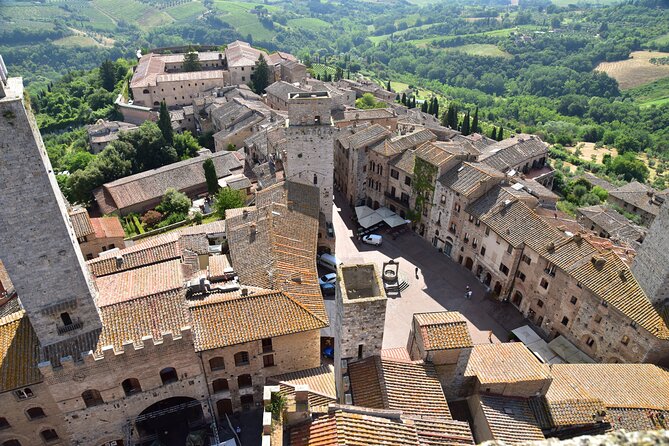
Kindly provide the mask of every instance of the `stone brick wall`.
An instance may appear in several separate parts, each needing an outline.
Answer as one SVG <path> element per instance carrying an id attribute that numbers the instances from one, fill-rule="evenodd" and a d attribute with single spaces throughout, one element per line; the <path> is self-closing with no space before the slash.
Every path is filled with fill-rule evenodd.
<path id="1" fill-rule="evenodd" d="M 662 206 L 643 243 L 638 251 L 632 267 L 632 271 L 639 284 L 653 302 L 664 306 L 669 300 L 669 232 L 669 202 Z"/>
<path id="2" fill-rule="evenodd" d="M 95 301 L 96 292 L 80 251 L 59 189 L 33 116 L 24 106 L 21 79 L 14 78 L 10 80 L 7 98 L 0 99 L 0 181 L 3 191 L 0 195 L 0 242 L 5 266 L 19 295 L 42 346 L 63 345 L 65 350 L 77 350 L 69 342 L 79 335 L 94 332 L 102 328 Z M 81 323 L 82 328 L 64 332 L 63 313 L 68 314 L 74 324 Z"/>
<path id="3" fill-rule="evenodd" d="M 34 396 L 26 399 L 20 399 L 15 395 L 15 391 L 0 393 L 1 416 L 6 419 L 9 424 L 8 428 L 0 430 L 0 444 L 13 439 L 20 441 L 22 445 L 39 445 L 44 443 L 39 433 L 46 429 L 54 429 L 61 441 L 52 443 L 64 445 L 70 444 L 70 437 L 63 425 L 62 416 L 45 383 L 36 383 L 28 386 Z M 41 408 L 45 416 L 41 418 L 31 419 L 27 413 L 28 409 Z"/>

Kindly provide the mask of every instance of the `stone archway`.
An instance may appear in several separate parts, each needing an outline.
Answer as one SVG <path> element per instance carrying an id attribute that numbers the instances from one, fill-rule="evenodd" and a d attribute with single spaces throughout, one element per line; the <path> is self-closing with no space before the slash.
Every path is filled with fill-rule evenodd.
<path id="1" fill-rule="evenodd" d="M 493 295 L 497 297 L 500 296 L 500 295 L 502 291 L 502 286 L 500 282 L 496 282 L 493 291 Z"/>
<path id="2" fill-rule="evenodd" d="M 465 261 L 465 268 L 471 271 L 473 267 L 473 259 L 469 257 L 467 257 Z"/>
<path id="3" fill-rule="evenodd" d="M 487 286 L 489 287 L 491 284 L 492 276 L 490 272 L 486 273 L 483 283 Z"/>
<path id="4" fill-rule="evenodd" d="M 135 427 L 140 438 L 138 445 L 151 444 L 156 440 L 167 446 L 179 446 L 184 445 L 189 434 L 195 431 L 207 428 L 201 403 L 194 398 L 186 397 L 171 397 L 152 404 L 139 414 L 135 419 Z"/>

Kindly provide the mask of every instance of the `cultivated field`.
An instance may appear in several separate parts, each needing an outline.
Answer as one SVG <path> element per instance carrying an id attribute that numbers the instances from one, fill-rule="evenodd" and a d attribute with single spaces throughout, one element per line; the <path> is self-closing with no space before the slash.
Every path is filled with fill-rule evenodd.
<path id="1" fill-rule="evenodd" d="M 67 47 L 84 46 L 99 46 L 99 43 L 90 37 L 83 35 L 74 35 L 55 40 L 52 42 L 56 45 Z"/>
<path id="2" fill-rule="evenodd" d="M 316 18 L 308 17 L 303 17 L 305 18 L 292 19 L 288 21 L 288 26 L 294 29 L 299 30 L 303 30 L 318 31 L 326 28 L 330 28 L 332 26 L 330 24 L 320 19 Z"/>
<path id="3" fill-rule="evenodd" d="M 495 45 L 489 44 L 469 44 L 460 46 L 448 48 L 444 48 L 445 51 L 457 51 L 472 55 L 479 56 L 499 57 L 503 57 L 507 58 L 512 56 Z"/>
<path id="4" fill-rule="evenodd" d="M 638 51 L 631 53 L 631 58 L 623 61 L 613 62 L 602 62 L 595 70 L 605 72 L 611 77 L 617 80 L 621 89 L 627 89 L 636 87 L 650 83 L 669 76 L 669 65 L 655 65 L 650 62 L 651 58 L 669 57 L 669 53 L 663 52 Z"/>

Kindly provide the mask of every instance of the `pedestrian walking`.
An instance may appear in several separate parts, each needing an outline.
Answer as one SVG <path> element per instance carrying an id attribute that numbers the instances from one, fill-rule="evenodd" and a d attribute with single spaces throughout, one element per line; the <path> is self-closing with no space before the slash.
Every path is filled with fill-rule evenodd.
<path id="1" fill-rule="evenodd" d="M 470 299 L 471 297 L 471 291 L 469 286 L 466 286 L 465 297 L 466 299 Z"/>

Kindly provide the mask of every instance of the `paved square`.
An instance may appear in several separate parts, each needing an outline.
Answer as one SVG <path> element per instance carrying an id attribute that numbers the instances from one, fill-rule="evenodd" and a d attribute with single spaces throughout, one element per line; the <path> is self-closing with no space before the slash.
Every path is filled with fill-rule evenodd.
<path id="1" fill-rule="evenodd" d="M 408 229 L 395 240 L 384 234 L 383 243 L 381 247 L 365 245 L 354 237 L 355 225 L 352 220 L 353 211 L 345 204 L 345 200 L 337 194 L 335 200 L 334 222 L 336 237 L 336 256 L 344 263 L 375 262 L 381 271 L 383 262 L 392 259 L 399 261 L 400 274 L 410 285 L 402 294 L 401 298 L 388 299 L 383 347 L 388 348 L 406 346 L 413 313 L 448 310 L 460 311 L 468 321 L 471 335 L 475 344 L 488 343 L 489 331 L 493 332 L 492 341 L 497 342 L 507 342 L 509 331 L 525 324 L 523 316 L 510 304 L 498 302 L 485 298 L 486 289 L 471 272 L 436 250 L 426 241 Z M 474 295 L 470 301 L 464 298 L 466 286 L 470 286 Z M 419 268 L 418 278 L 415 274 L 415 267 Z"/>

